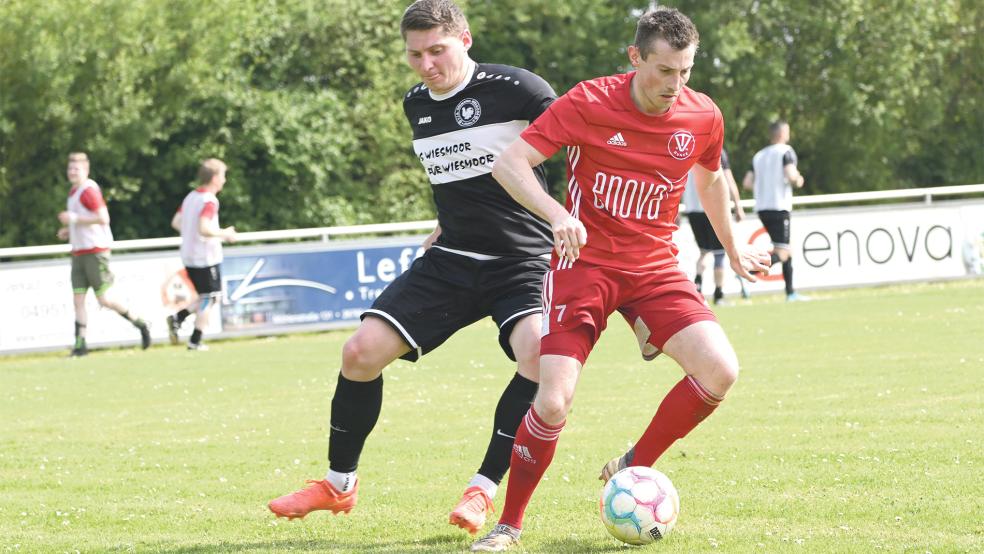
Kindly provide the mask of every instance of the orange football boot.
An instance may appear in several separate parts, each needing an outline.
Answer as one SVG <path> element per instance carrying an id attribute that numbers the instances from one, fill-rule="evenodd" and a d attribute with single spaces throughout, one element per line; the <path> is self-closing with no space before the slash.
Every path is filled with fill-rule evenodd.
<path id="1" fill-rule="evenodd" d="M 495 511 L 491 499 L 481 487 L 473 486 L 466 489 L 462 498 L 450 514 L 449 523 L 457 526 L 473 534 L 477 533 L 485 524 L 487 516 Z"/>
<path id="2" fill-rule="evenodd" d="M 305 517 L 308 513 L 318 510 L 329 510 L 335 514 L 340 512 L 349 513 L 357 503 L 358 479 L 350 491 L 343 493 L 334 488 L 327 480 L 307 480 L 309 486 L 299 491 L 280 497 L 269 502 L 268 508 L 279 517 L 286 517 L 290 519 Z"/>

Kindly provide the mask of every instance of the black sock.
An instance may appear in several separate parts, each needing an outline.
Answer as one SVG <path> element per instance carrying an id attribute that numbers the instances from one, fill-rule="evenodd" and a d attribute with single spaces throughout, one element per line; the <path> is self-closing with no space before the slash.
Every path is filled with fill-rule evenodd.
<path id="1" fill-rule="evenodd" d="M 787 295 L 793 294 L 794 291 L 793 286 L 793 272 L 791 258 L 782 263 L 782 270 L 783 276 L 785 283 L 785 290 Z"/>
<path id="2" fill-rule="evenodd" d="M 774 252 L 770 254 L 770 266 L 775 264 L 780 261 L 781 261 L 781 259 L 778 254 Z"/>
<path id="3" fill-rule="evenodd" d="M 119 315 L 128 321 L 132 323 L 134 322 L 134 321 L 127 310 L 123 312 L 119 313 Z"/>
<path id="4" fill-rule="evenodd" d="M 478 473 L 499 484 L 509 467 L 513 444 L 517 429 L 531 406 L 539 385 L 517 373 L 503 392 L 495 411 L 493 433 L 484 459 Z"/>
<path id="5" fill-rule="evenodd" d="M 694 280 L 698 293 L 701 292 L 702 286 L 702 275 L 697 275 Z"/>
<path id="6" fill-rule="evenodd" d="M 377 422 L 381 409 L 383 394 L 383 379 L 381 375 L 375 380 L 368 382 L 359 382 L 348 380 L 340 373 L 331 406 L 331 413 L 329 443 L 329 466 L 331 470 L 345 473 L 355 471 L 366 440 Z"/>
<path id="7" fill-rule="evenodd" d="M 723 291 L 721 287 L 715 287 L 715 289 L 713 295 L 714 300 L 717 301 L 723 299 Z"/>
<path id="8" fill-rule="evenodd" d="M 175 320 L 178 324 L 184 323 L 182 322 L 191 314 L 187 309 L 183 309 L 176 313 Z"/>
<path id="9" fill-rule="evenodd" d="M 193 332 L 189 341 L 193 344 L 200 344 L 202 336 L 202 331 L 196 328 Z"/>
<path id="10" fill-rule="evenodd" d="M 82 330 L 87 326 L 76 321 L 75 324 L 75 344 L 74 348 L 79 349 L 84 348 L 86 344 L 85 338 L 82 334 Z"/>

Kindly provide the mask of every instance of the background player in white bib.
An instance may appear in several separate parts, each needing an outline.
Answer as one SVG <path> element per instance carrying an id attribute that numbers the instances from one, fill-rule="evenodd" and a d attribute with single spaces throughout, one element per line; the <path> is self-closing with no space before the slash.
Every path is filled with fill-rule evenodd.
<path id="1" fill-rule="evenodd" d="M 551 246 L 549 225 L 513 200 L 491 176 L 491 167 L 502 151 L 556 98 L 553 89 L 535 73 L 509 66 L 474 62 L 467 54 L 473 40 L 463 13 L 451 0 L 419 0 L 406 9 L 401 25 L 408 62 L 422 81 L 404 95 L 404 110 L 413 133 L 413 146 L 430 181 L 439 225 L 424 244 L 427 252 L 390 285 L 364 314 L 361 326 L 343 347 L 340 373 L 332 401 L 328 475 L 305 489 L 270 501 L 269 508 L 280 517 L 303 517 L 312 510 L 349 511 L 355 504 L 359 483 L 356 470 L 361 452 L 381 410 L 384 368 L 397 358 L 413 361 L 442 344 L 456 331 L 490 315 L 498 327 L 499 346 L 516 364 L 516 372 L 499 399 L 484 460 L 449 516 L 449 522 L 475 534 L 484 524 L 501 479 L 508 469 L 514 435 L 537 390 L 542 280 Z M 542 170 L 534 177 L 541 191 L 547 188 Z"/>
<path id="2" fill-rule="evenodd" d="M 788 144 L 790 137 L 790 128 L 787 122 L 779 120 L 770 125 L 771 144 L 755 154 L 752 164 L 752 169 L 747 172 L 743 180 L 743 188 L 754 191 L 755 209 L 773 244 L 771 263 L 781 262 L 786 294 L 789 301 L 806 300 L 806 297 L 796 294 L 793 285 L 793 271 L 790 248 L 790 213 L 792 209 L 793 188 L 803 188 L 805 180 L 797 168 L 798 159 L 795 150 Z"/>
<path id="3" fill-rule="evenodd" d="M 221 228 L 219 222 L 219 202 L 216 196 L 225 188 L 227 165 L 220 160 L 212 158 L 203 161 L 198 171 L 199 186 L 187 194 L 179 209 L 172 218 L 171 226 L 181 233 L 182 241 L 180 252 L 187 273 L 198 295 L 196 302 L 166 319 L 172 344 L 177 344 L 179 330 L 182 323 L 191 313 L 195 313 L 195 327 L 188 344 L 188 350 L 208 350 L 201 340 L 210 315 L 221 299 L 222 285 L 220 266 L 223 259 L 222 241 L 235 241 L 236 233 L 234 226 Z"/>
<path id="4" fill-rule="evenodd" d="M 116 312 L 133 324 L 139 330 L 142 348 L 147 349 L 151 342 L 149 329 L 141 319 L 132 317 L 127 308 L 109 298 L 106 293 L 114 281 L 114 276 L 109 267 L 110 254 L 113 238 L 110 226 L 110 216 L 99 186 L 96 182 L 88 178 L 90 166 L 88 156 L 80 152 L 68 155 L 67 178 L 71 184 L 66 209 L 58 214 L 59 221 L 64 225 L 57 234 L 60 239 L 70 241 L 72 248 L 71 281 L 74 295 L 73 300 L 75 316 L 75 340 L 71 354 L 75 356 L 87 355 L 86 333 L 88 321 L 85 300 L 88 289 L 92 288 L 100 305 Z"/>

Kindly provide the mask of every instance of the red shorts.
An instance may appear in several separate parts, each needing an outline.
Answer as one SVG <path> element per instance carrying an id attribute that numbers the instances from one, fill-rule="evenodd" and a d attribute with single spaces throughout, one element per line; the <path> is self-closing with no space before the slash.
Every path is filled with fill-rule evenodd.
<path id="1" fill-rule="evenodd" d="M 543 290 L 544 304 L 541 355 L 559 355 L 575 358 L 583 364 L 607 324 L 608 317 L 617 309 L 635 331 L 643 357 L 648 360 L 657 356 L 667 340 L 682 329 L 700 321 L 717 321 L 703 297 L 698 293 L 694 284 L 675 266 L 654 271 L 634 272 L 586 264 L 575 264 L 573 268 L 549 271 L 545 276 Z"/>

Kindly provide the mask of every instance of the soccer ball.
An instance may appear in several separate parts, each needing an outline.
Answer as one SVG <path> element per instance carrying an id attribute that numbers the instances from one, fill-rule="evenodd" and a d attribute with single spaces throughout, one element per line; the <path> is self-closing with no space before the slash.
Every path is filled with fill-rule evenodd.
<path id="1" fill-rule="evenodd" d="M 614 474 L 602 490 L 599 506 L 601 519 L 611 535 L 623 542 L 634 545 L 642 545 L 651 543 L 664 537 L 674 528 L 679 512 L 679 496 L 671 481 L 663 473 L 648 467 L 628 467 Z"/>

